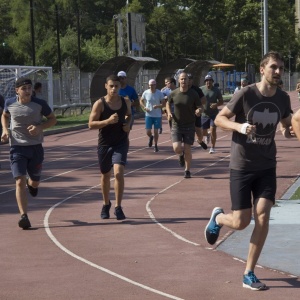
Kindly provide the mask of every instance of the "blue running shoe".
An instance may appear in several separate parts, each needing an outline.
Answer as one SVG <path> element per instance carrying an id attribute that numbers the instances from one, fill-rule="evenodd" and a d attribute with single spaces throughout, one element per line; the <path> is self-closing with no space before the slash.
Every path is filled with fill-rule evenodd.
<path id="1" fill-rule="evenodd" d="M 266 290 L 267 288 L 265 284 L 259 281 L 259 280 L 256 276 L 253 271 L 247 271 L 249 272 L 245 275 L 243 275 L 243 287 L 248 288 L 252 290 L 258 291 L 259 290 Z"/>
<path id="2" fill-rule="evenodd" d="M 219 207 L 215 207 L 212 212 L 211 217 L 204 231 L 205 237 L 208 243 L 212 245 L 215 244 L 219 236 L 219 233 L 222 226 L 218 225 L 216 222 L 216 216 L 221 213 L 224 213 L 223 209 Z"/>

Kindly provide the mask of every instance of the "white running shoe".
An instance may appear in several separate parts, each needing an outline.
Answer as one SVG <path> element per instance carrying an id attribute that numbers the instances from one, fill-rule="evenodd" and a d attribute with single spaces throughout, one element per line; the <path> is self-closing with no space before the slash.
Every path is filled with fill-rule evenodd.
<path id="1" fill-rule="evenodd" d="M 210 154 L 212 154 L 216 152 L 215 149 L 216 148 L 211 147 L 209 153 Z"/>

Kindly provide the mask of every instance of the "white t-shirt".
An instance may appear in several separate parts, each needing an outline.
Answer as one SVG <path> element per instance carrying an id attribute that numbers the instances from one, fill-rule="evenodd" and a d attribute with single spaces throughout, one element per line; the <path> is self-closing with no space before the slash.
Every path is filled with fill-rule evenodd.
<path id="1" fill-rule="evenodd" d="M 147 110 L 145 115 L 151 117 L 161 117 L 162 115 L 161 108 L 158 108 L 154 109 L 153 106 L 156 105 L 160 105 L 161 103 L 164 99 L 164 95 L 160 90 L 156 90 L 153 94 L 149 88 L 148 90 L 144 91 L 141 98 L 145 100 L 145 107 L 151 110 L 148 113 Z"/>

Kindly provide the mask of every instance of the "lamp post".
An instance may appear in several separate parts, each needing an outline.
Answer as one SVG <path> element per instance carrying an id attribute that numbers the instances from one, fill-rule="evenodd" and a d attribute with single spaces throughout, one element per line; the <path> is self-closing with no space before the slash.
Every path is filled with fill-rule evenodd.
<path id="1" fill-rule="evenodd" d="M 31 23 L 30 21 L 31 34 L 32 50 L 32 63 L 34 67 L 36 65 L 35 48 L 35 43 L 34 26 L 33 9 L 33 0 L 30 0 L 30 17 Z"/>
<path id="2" fill-rule="evenodd" d="M 289 93 L 291 90 L 291 58 L 294 58 L 291 56 L 291 52 L 289 52 L 289 57 L 288 55 L 289 63 Z"/>

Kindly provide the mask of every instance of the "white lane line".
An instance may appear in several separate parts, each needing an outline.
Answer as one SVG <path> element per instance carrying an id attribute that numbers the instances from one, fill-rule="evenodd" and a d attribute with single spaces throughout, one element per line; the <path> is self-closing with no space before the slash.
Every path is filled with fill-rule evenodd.
<path id="1" fill-rule="evenodd" d="M 161 228 L 170 233 L 175 237 L 180 240 L 187 243 L 191 244 L 195 246 L 200 246 L 200 244 L 194 242 L 187 239 L 161 224 L 156 218 L 153 213 L 150 207 L 151 204 L 154 199 L 161 194 L 162 194 L 178 184 L 185 180 L 183 177 L 182 179 L 170 185 L 159 192 L 155 195 L 147 202 L 146 207 L 146 212 L 147 210 L 149 216 L 152 220 L 155 223 L 161 227 Z M 192 174 L 194 175 L 199 173 L 221 162 L 231 156 L 229 155 L 228 155 L 224 157 L 206 167 L 201 169 L 194 173 Z"/>
<path id="2" fill-rule="evenodd" d="M 90 188 L 73 195 L 65 199 L 51 207 L 47 212 L 44 219 L 44 224 L 45 230 L 48 236 L 53 242 L 56 246 L 67 254 L 76 259 L 90 266 L 108 274 L 133 285 L 137 286 L 141 288 L 160 295 L 170 299 L 179 300 L 184 300 L 184 299 L 168 294 L 145 285 L 121 275 L 101 266 L 94 263 L 76 254 L 65 247 L 60 243 L 52 233 L 49 224 L 49 218 L 53 210 L 60 205 L 66 201 L 74 197 L 82 194 L 91 190 L 97 186 Z"/>

